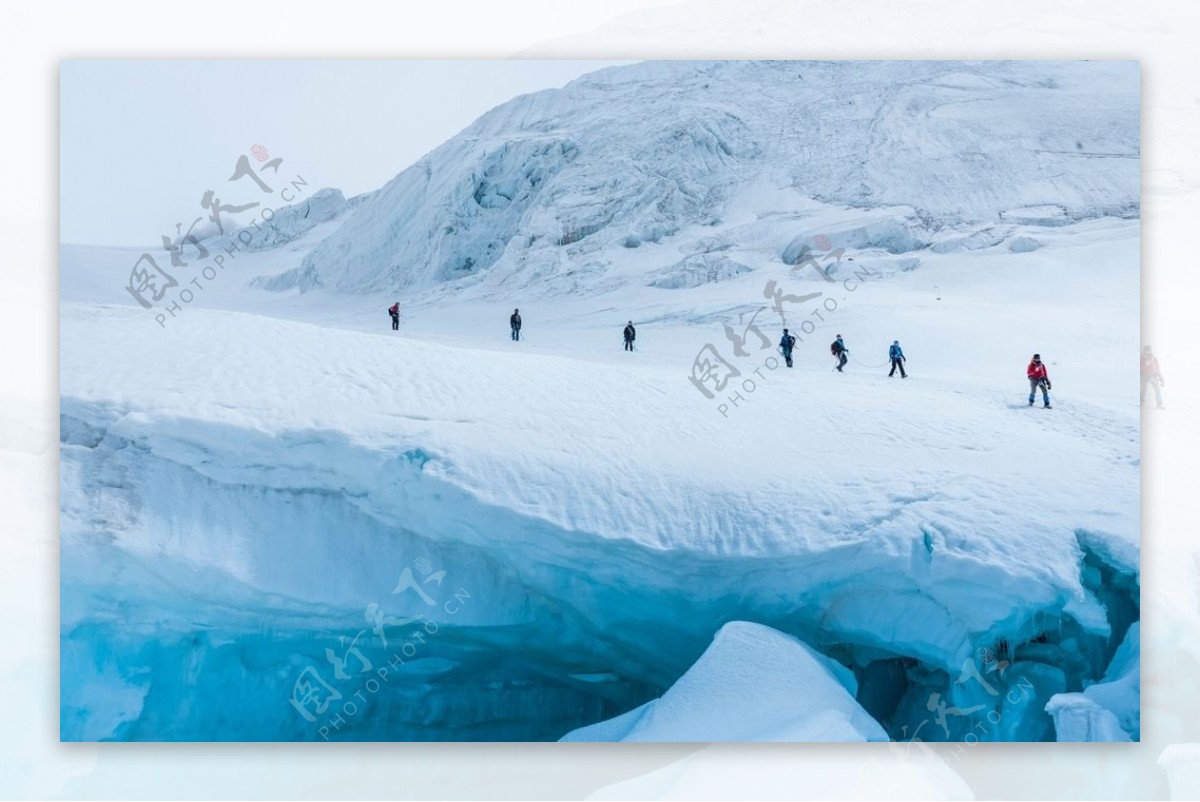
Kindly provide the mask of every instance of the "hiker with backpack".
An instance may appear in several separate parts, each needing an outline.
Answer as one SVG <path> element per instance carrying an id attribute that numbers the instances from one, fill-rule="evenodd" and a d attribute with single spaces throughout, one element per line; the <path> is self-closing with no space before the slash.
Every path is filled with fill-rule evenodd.
<path id="1" fill-rule="evenodd" d="M 392 324 L 392 330 L 395 331 L 399 329 L 400 305 L 398 301 L 388 308 L 388 312 L 391 318 Z"/>
<path id="2" fill-rule="evenodd" d="M 893 377 L 897 369 L 899 368 L 902 378 L 907 378 L 903 362 L 907 361 L 898 340 L 894 340 L 892 344 L 889 348 L 889 358 L 891 365 L 891 369 L 888 376 Z"/>
<path id="3" fill-rule="evenodd" d="M 632 352 L 634 349 L 634 341 L 636 338 L 636 330 L 630 319 L 623 331 L 624 345 L 624 350 Z"/>
<path id="4" fill-rule="evenodd" d="M 1027 377 L 1030 383 L 1030 392 L 1028 398 L 1028 406 L 1034 406 L 1037 391 L 1040 387 L 1043 396 L 1044 408 L 1050 409 L 1051 405 L 1048 392 L 1052 388 L 1045 365 L 1042 361 L 1040 355 L 1035 353 L 1027 369 Z"/>
<path id="5" fill-rule="evenodd" d="M 1148 385 L 1153 387 L 1157 408 L 1163 408 L 1163 403 L 1161 389 L 1164 383 L 1156 356 L 1152 353 L 1151 346 L 1147 345 L 1143 350 L 1141 357 L 1141 404 L 1145 403 L 1146 390 Z"/>
<path id="6" fill-rule="evenodd" d="M 835 340 L 831 344 L 831 354 L 838 359 L 838 364 L 836 367 L 837 372 L 843 372 L 843 367 L 847 364 L 849 351 L 845 345 L 841 334 L 838 334 Z"/>
<path id="7" fill-rule="evenodd" d="M 788 368 L 793 368 L 793 351 L 796 341 L 796 337 L 790 334 L 788 329 L 784 327 L 782 337 L 779 346 Z"/>
<path id="8" fill-rule="evenodd" d="M 511 336 L 513 341 L 518 341 L 520 338 L 520 331 L 522 323 L 519 309 L 514 309 L 513 313 L 510 317 Z"/>

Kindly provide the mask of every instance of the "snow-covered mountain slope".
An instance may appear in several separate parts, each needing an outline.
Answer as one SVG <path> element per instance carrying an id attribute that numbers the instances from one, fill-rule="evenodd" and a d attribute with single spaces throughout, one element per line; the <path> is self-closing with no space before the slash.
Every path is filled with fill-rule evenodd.
<path id="1" fill-rule="evenodd" d="M 136 306 L 122 287 L 140 250 L 62 248 L 62 727 L 64 739 L 554 739 L 667 697 L 729 621 L 763 624 L 854 671 L 855 700 L 893 739 L 958 740 L 985 722 L 984 740 L 1053 739 L 1055 723 L 1043 708 L 1137 662 L 1119 647 L 1139 615 L 1137 350 L 1138 270 L 1136 67 L 1127 65 L 663 65 L 629 67 L 503 105 L 376 193 L 345 204 L 332 192 L 280 215 L 277 233 L 230 256 L 227 267 L 173 312 Z M 762 127 L 810 97 L 792 71 L 855 103 L 817 105 L 773 138 Z M 1054 383 L 1054 410 L 1027 407 L 1024 368 L 1034 350 L 1045 355 Z M 1054 146 L 1068 130 L 1089 132 L 1082 150 L 1022 160 L 1034 140 Z M 298 683 L 341 700 L 309 721 L 296 703 Z M 718 390 L 696 367 L 712 351 L 740 372 Z M 801 334 L 793 370 L 781 366 L 774 347 L 785 324 Z M 842 332 L 852 352 L 846 374 L 832 372 L 827 343 Z M 911 377 L 886 377 L 887 345 L 901 339 Z M 885 106 L 869 135 L 849 122 L 868 97 Z M 385 311 L 404 285 L 404 324 L 392 333 Z M 978 171 L 948 170 L 952 151 L 975 152 Z M 930 96 L 970 100 L 905 118 Z M 525 321 L 520 343 L 509 339 L 507 316 L 519 306 Z M 637 323 L 637 352 L 621 351 L 621 327 Z M 986 683 L 962 677 L 986 653 Z M 857 141 L 856 159 L 823 158 Z M 695 98 L 724 87 L 704 114 Z M 490 241 L 504 245 L 485 270 Z"/>
<path id="2" fill-rule="evenodd" d="M 323 286 L 351 292 L 422 289 L 443 282 L 490 273 L 528 285 L 569 276 L 582 267 L 600 275 L 628 249 L 704 225 L 717 235 L 731 219 L 780 211 L 777 195 L 791 195 L 854 207 L 909 207 L 896 224 L 906 240 L 924 244 L 944 227 L 978 220 L 1063 222 L 1106 214 L 1138 214 L 1138 76 L 1135 64 L 1014 62 L 661 62 L 599 71 L 560 89 L 521 96 L 495 109 L 388 183 L 341 232 L 319 245 L 290 276 L 295 287 Z"/>

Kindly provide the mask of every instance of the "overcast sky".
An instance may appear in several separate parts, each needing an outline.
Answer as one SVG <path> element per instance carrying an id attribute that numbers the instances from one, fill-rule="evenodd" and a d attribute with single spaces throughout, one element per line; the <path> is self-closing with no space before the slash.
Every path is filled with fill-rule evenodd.
<path id="1" fill-rule="evenodd" d="M 161 245 L 160 237 L 209 213 L 199 203 L 205 191 L 213 188 L 223 203 L 250 202 L 260 191 L 246 179 L 228 184 L 238 158 L 260 143 L 272 158 L 280 157 L 279 176 L 303 175 L 311 191 L 324 186 L 340 187 L 348 196 L 376 188 L 491 108 L 519 94 L 563 85 L 587 72 L 621 62 L 574 61 L 66 61 L 61 66 L 60 129 L 61 242 L 108 245 Z"/>

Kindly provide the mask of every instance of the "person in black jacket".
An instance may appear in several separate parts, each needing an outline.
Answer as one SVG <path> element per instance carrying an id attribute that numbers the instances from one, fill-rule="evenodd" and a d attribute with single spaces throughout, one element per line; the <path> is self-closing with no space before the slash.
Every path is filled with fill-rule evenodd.
<path id="1" fill-rule="evenodd" d="M 634 351 L 633 343 L 636 338 L 636 332 L 631 320 L 627 324 L 623 331 L 624 343 L 624 347 L 626 351 Z"/>
<path id="2" fill-rule="evenodd" d="M 796 341 L 796 337 L 790 334 L 788 329 L 784 327 L 782 337 L 778 347 L 785 359 L 788 368 L 793 367 L 793 351 Z"/>
<path id="3" fill-rule="evenodd" d="M 847 363 L 848 359 L 847 355 L 849 351 L 845 345 L 841 334 L 838 334 L 836 340 L 831 345 L 831 352 L 834 357 L 838 359 L 838 364 L 836 367 L 837 372 L 843 372 L 843 368 Z"/>
<path id="4" fill-rule="evenodd" d="M 513 313 L 510 317 L 510 323 L 512 340 L 516 341 L 520 339 L 520 331 L 522 323 L 519 309 L 514 309 Z"/>

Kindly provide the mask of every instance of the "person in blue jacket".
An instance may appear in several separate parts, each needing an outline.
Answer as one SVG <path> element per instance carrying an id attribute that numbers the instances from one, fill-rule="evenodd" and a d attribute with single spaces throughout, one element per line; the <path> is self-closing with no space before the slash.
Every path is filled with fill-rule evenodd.
<path id="1" fill-rule="evenodd" d="M 907 361 L 898 340 L 894 340 L 889 349 L 889 357 L 891 365 L 891 369 L 889 373 L 889 377 L 894 376 L 896 370 L 899 368 L 902 378 L 907 378 L 903 362 Z"/>

